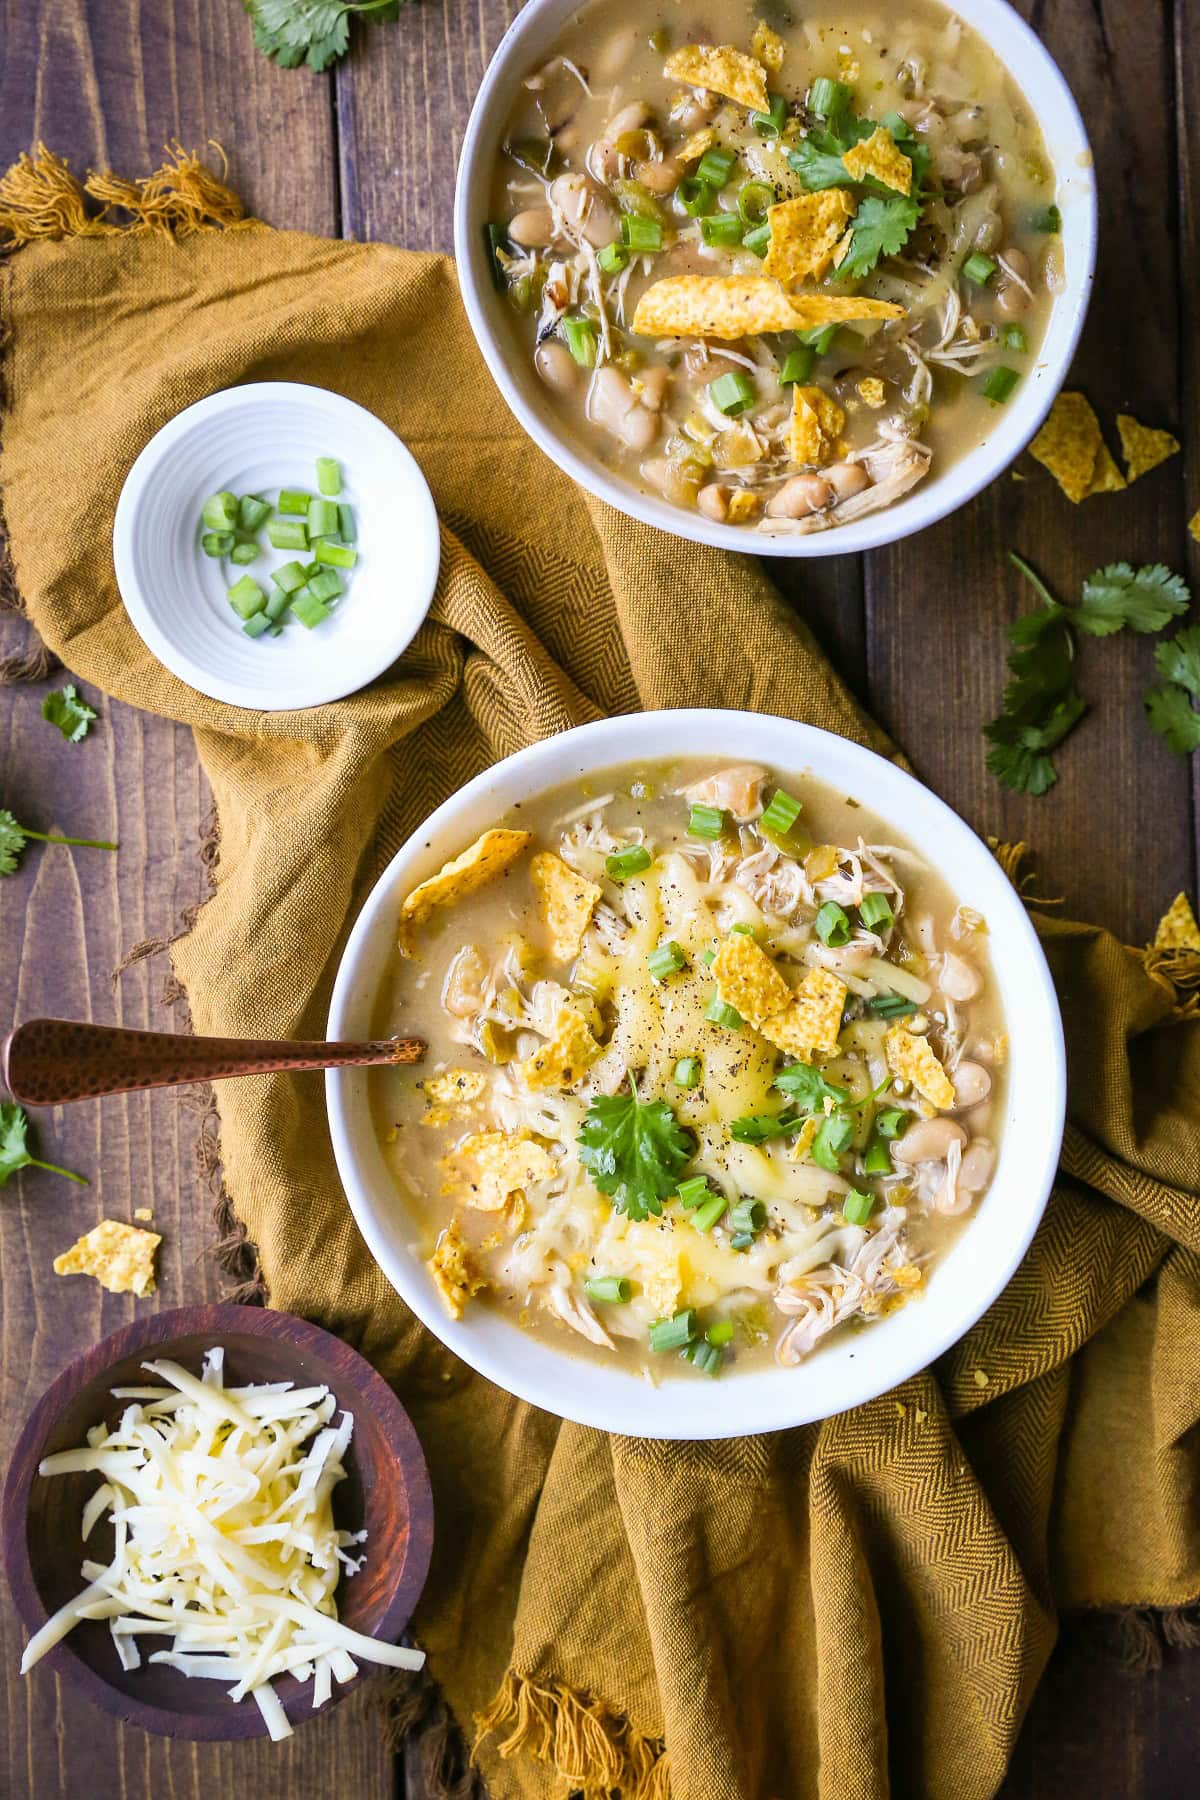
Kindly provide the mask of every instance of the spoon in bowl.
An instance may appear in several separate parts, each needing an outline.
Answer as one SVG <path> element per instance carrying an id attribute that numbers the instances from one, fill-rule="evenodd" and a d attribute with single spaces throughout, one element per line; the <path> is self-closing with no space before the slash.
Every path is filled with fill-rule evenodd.
<path id="1" fill-rule="evenodd" d="M 117 1093 L 263 1073 L 303 1071 L 337 1067 L 414 1064 L 423 1058 L 427 1045 L 419 1038 L 397 1038 L 360 1042 L 246 1040 L 161 1033 L 108 1027 L 81 1021 L 33 1019 L 12 1030 L 0 1048 L 0 1072 L 14 1100 L 26 1106 L 52 1105 Z"/>

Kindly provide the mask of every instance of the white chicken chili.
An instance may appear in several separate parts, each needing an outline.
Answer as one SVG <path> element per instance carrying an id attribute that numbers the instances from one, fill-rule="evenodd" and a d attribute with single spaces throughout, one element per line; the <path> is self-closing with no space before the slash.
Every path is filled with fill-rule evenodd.
<path id="1" fill-rule="evenodd" d="M 1000 1129 L 1006 1034 L 988 964 L 986 921 L 956 898 L 941 875 L 860 804 L 809 779 L 692 761 L 617 768 L 523 803 L 406 898 L 397 952 L 378 1001 L 375 1030 L 419 1032 L 430 1046 L 423 1070 L 371 1072 L 372 1111 L 380 1144 L 435 1284 L 452 1316 L 482 1303 L 530 1331 L 658 1378 L 684 1360 L 707 1374 L 772 1358 L 795 1365 L 832 1331 L 863 1324 L 920 1297 L 929 1270 L 970 1215 L 990 1181 Z"/>
<path id="2" fill-rule="evenodd" d="M 588 0 L 563 33 L 553 56 L 529 73 L 509 118 L 490 203 L 489 243 L 494 281 L 507 300 L 516 356 L 529 359 L 562 426 L 592 455 L 639 488 L 715 521 L 780 535 L 826 530 L 892 504 L 936 468 L 976 449 L 1036 358 L 1063 271 L 1054 173 L 1031 108 L 983 39 L 935 0 L 867 1 L 850 11 L 831 2 L 653 5 L 632 21 L 617 0 Z"/>

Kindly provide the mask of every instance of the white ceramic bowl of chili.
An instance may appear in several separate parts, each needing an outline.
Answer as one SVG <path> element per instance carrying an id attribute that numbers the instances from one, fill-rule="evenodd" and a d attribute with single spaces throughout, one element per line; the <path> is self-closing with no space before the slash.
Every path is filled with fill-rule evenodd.
<path id="1" fill-rule="evenodd" d="M 578 13 L 580 0 L 528 0 L 501 40 L 478 90 L 460 154 L 454 211 L 455 253 L 464 306 L 489 371 L 518 422 L 541 449 L 584 488 L 628 516 L 694 542 L 762 556 L 807 557 L 854 553 L 895 542 L 938 521 L 967 502 L 1010 466 L 1036 433 L 1065 381 L 1083 327 L 1093 283 L 1097 232 L 1097 207 L 1092 156 L 1082 119 L 1068 84 L 1042 42 L 1006 0 L 960 0 L 948 9 L 978 33 L 1017 83 L 1038 120 L 1055 173 L 1065 276 L 1033 366 L 1005 405 L 997 408 L 994 426 L 982 444 L 932 473 L 900 501 L 863 519 L 809 535 L 774 535 L 718 523 L 641 490 L 580 450 L 580 440 L 565 433 L 528 358 L 518 354 L 503 295 L 495 291 L 486 236 L 490 197 L 508 119 L 524 78 L 550 56 L 564 28 Z"/>
<path id="2" fill-rule="evenodd" d="M 671 1370 L 656 1387 L 629 1370 L 553 1349 L 497 1311 L 476 1303 L 459 1320 L 449 1318 L 422 1259 L 417 1222 L 398 1193 L 372 1125 L 367 1070 L 329 1071 L 325 1087 L 333 1146 L 343 1186 L 362 1235 L 386 1278 L 423 1323 L 466 1363 L 510 1393 L 561 1417 L 605 1430 L 654 1438 L 715 1439 L 798 1426 L 871 1400 L 932 1363 L 972 1326 L 1011 1280 L 1040 1222 L 1056 1170 L 1065 1114 L 1066 1066 L 1060 1012 L 1045 957 L 1020 897 L 984 844 L 948 806 L 897 765 L 852 742 L 795 721 L 753 713 L 698 709 L 625 716 L 586 725 L 529 746 L 474 779 L 434 812 L 393 859 L 369 896 L 351 932 L 335 983 L 328 1025 L 330 1039 L 368 1038 L 385 970 L 394 954 L 399 908 L 405 895 L 518 803 L 620 764 L 720 754 L 723 746 L 784 774 L 814 778 L 865 803 L 885 820 L 895 819 L 914 848 L 947 875 L 952 891 L 986 917 L 991 968 L 1003 1006 L 1010 1047 L 1004 1118 L 994 1179 L 963 1232 L 933 1270 L 921 1300 L 861 1332 L 835 1335 L 804 1364 L 729 1373 L 715 1382 Z"/>

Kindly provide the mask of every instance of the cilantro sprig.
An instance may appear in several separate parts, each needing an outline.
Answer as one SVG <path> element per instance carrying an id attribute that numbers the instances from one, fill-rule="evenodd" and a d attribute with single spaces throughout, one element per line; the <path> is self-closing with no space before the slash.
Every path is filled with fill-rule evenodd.
<path id="1" fill-rule="evenodd" d="M 788 156 L 789 165 L 810 192 L 839 186 L 854 189 L 862 196 L 852 220 L 850 248 L 837 271 L 839 277 L 858 279 L 870 273 L 882 258 L 900 253 L 918 222 L 922 208 L 920 191 L 928 170 L 929 148 L 917 140 L 910 124 L 894 112 L 877 121 L 842 112 L 826 122 L 825 127 L 813 127 Z M 855 144 L 871 136 L 880 124 L 887 128 L 901 153 L 910 159 L 913 171 L 911 195 L 902 195 L 869 175 L 860 179 L 851 176 L 844 163 L 845 153 Z"/>
<path id="2" fill-rule="evenodd" d="M 0 1187 L 4 1186 L 10 1177 L 23 1168 L 31 1167 L 57 1173 L 80 1185 L 89 1185 L 86 1177 L 59 1166 L 34 1157 L 28 1147 L 29 1120 L 23 1109 L 17 1104 L 0 1103 Z"/>
<path id="3" fill-rule="evenodd" d="M 631 1072 L 628 1093 L 593 1097 L 577 1140 L 580 1159 L 598 1190 L 612 1197 L 616 1209 L 636 1221 L 661 1214 L 663 1201 L 677 1190 L 680 1175 L 695 1147 L 692 1138 L 678 1123 L 670 1106 L 663 1100 L 641 1101 Z"/>
<path id="4" fill-rule="evenodd" d="M 1186 756 L 1200 747 L 1200 714 L 1193 705 L 1193 698 L 1200 698 L 1200 625 L 1191 625 L 1156 647 L 1155 665 L 1164 682 L 1147 690 L 1144 699 L 1148 722 L 1173 753 Z"/>
<path id="5" fill-rule="evenodd" d="M 48 692 L 44 698 L 41 711 L 43 719 L 57 726 L 64 738 L 71 743 L 80 742 L 87 734 L 97 715 L 96 711 L 79 698 L 76 687 L 69 683 L 61 690 Z"/>
<path id="6" fill-rule="evenodd" d="M 16 871 L 27 839 L 61 845 L 95 848 L 115 852 L 118 848 L 118 843 L 100 840 L 91 840 L 41 832 L 19 824 L 10 810 L 0 808 L 0 876 L 10 875 Z"/>
<path id="7" fill-rule="evenodd" d="M 402 0 L 242 0 L 251 20 L 257 47 L 284 68 L 294 68 L 304 64 L 315 71 L 322 71 L 345 54 L 349 44 L 351 16 L 355 16 L 372 23 L 396 18 Z"/>
<path id="8" fill-rule="evenodd" d="M 1135 570 L 1127 563 L 1113 563 L 1093 572 L 1083 583 L 1078 605 L 1069 608 L 1057 600 L 1033 569 L 1014 552 L 1008 558 L 1040 596 L 1041 607 L 1016 619 L 1008 629 L 1012 650 L 1008 658 L 1009 678 L 999 716 L 983 728 L 990 745 L 986 767 L 1005 787 L 1037 797 L 1045 794 L 1058 778 L 1051 754 L 1087 712 L 1087 702 L 1075 684 L 1075 632 L 1102 638 L 1127 628 L 1139 633 L 1157 632 L 1186 610 L 1191 596 L 1184 580 L 1159 563 Z M 1178 706 L 1168 702 L 1177 724 Z"/>

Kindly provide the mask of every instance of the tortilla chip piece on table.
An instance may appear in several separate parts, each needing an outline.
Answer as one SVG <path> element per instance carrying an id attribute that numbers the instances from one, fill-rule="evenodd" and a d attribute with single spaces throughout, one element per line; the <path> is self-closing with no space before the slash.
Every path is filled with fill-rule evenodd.
<path id="1" fill-rule="evenodd" d="M 564 1089 L 573 1086 L 600 1053 L 601 1047 L 576 1005 L 567 1002 L 561 1006 L 554 1020 L 554 1035 L 517 1067 L 517 1074 L 530 1089 Z"/>
<path id="2" fill-rule="evenodd" d="M 1190 903 L 1185 893 L 1181 892 L 1176 897 L 1171 906 L 1159 921 L 1153 942 L 1153 949 L 1181 949 L 1200 951 L 1200 928 Z"/>
<path id="3" fill-rule="evenodd" d="M 131 1292 L 139 1298 L 154 1293 L 156 1285 L 154 1259 L 162 1235 L 107 1218 L 82 1237 L 67 1251 L 53 1260 L 54 1273 L 62 1275 L 80 1273 L 92 1276 L 108 1291 L 115 1293 Z"/>
<path id="4" fill-rule="evenodd" d="M 440 1235 L 433 1257 L 427 1261 L 426 1265 L 451 1318 L 461 1318 L 467 1300 L 488 1284 L 474 1266 L 458 1226 L 453 1221 Z"/>
<path id="5" fill-rule="evenodd" d="M 1133 482 L 1179 452 L 1180 442 L 1169 431 L 1144 426 L 1130 414 L 1118 413 L 1116 422 L 1120 439 L 1122 456 L 1126 464 L 1128 481 Z"/>
<path id="6" fill-rule="evenodd" d="M 825 274 L 844 235 L 846 226 L 854 211 L 854 202 L 843 188 L 831 188 L 806 194 L 771 205 L 767 215 L 771 233 L 768 251 L 763 263 L 764 274 L 785 284 L 809 278 L 818 279 Z"/>
<path id="7" fill-rule="evenodd" d="M 880 125 L 869 137 L 853 145 L 843 156 L 844 167 L 854 180 L 862 181 L 870 175 L 887 187 L 906 196 L 912 191 L 912 161 L 899 149 L 887 127 Z"/>
<path id="8" fill-rule="evenodd" d="M 783 1011 L 791 1000 L 791 990 L 771 959 L 750 936 L 743 933 L 731 933 L 722 944 L 711 966 L 711 971 L 721 1000 L 755 1026 Z"/>
<path id="9" fill-rule="evenodd" d="M 845 414 L 841 406 L 820 388 L 795 386 L 793 390 L 793 409 L 789 430 L 789 452 L 792 461 L 802 465 L 821 466 L 833 460 L 837 453 L 837 439 L 845 424 Z"/>
<path id="10" fill-rule="evenodd" d="M 846 984 L 829 970 L 818 966 L 808 970 L 787 1007 L 758 1028 L 769 1041 L 793 1056 L 806 1060 L 815 1053 L 829 1055 L 837 1051 L 843 1011 L 848 990 Z"/>
<path id="11" fill-rule="evenodd" d="M 416 931 L 439 906 L 451 904 L 472 894 L 510 866 L 531 840 L 531 832 L 494 828 L 486 831 L 460 855 L 444 865 L 437 873 L 414 888 L 400 905 L 399 946 L 402 956 L 412 956 Z"/>
<path id="12" fill-rule="evenodd" d="M 894 1025 L 885 1036 L 885 1051 L 888 1067 L 895 1076 L 907 1081 L 935 1108 L 946 1110 L 953 1106 L 955 1098 L 952 1084 L 932 1047 L 924 1037 L 913 1033 L 902 1025 Z"/>
<path id="13" fill-rule="evenodd" d="M 770 105 L 763 63 L 729 46 L 685 45 L 671 53 L 666 59 L 663 72 L 666 78 L 722 95 L 754 111 L 766 112 Z"/>
<path id="14" fill-rule="evenodd" d="M 748 335 L 787 330 L 806 330 L 857 319 L 902 317 L 904 309 L 895 304 L 863 297 L 817 294 L 788 295 L 778 283 L 765 276 L 707 276 L 686 275 L 664 277 L 645 290 L 636 306 L 631 329 L 640 336 L 704 336 L 730 341 Z"/>
<path id="15" fill-rule="evenodd" d="M 552 956 L 560 963 L 570 962 L 579 954 L 583 936 L 601 897 L 601 887 L 577 872 L 553 852 L 540 852 L 531 859 L 530 877 L 537 896 L 542 917 L 550 935 Z"/>
<path id="16" fill-rule="evenodd" d="M 533 1140 L 527 1129 L 516 1132 L 493 1130 L 474 1133 L 464 1139 L 442 1158 L 442 1168 L 449 1178 L 441 1191 L 460 1197 L 468 1206 L 481 1211 L 501 1211 L 511 1196 L 534 1182 L 546 1179 L 555 1172 L 554 1159 L 544 1147 Z"/>
<path id="17" fill-rule="evenodd" d="M 1120 491 L 1126 484 L 1103 440 L 1098 419 L 1083 393 L 1066 391 L 1057 396 L 1047 420 L 1030 445 L 1030 454 L 1052 474 L 1068 498 L 1075 504 L 1096 493 Z"/>

